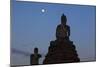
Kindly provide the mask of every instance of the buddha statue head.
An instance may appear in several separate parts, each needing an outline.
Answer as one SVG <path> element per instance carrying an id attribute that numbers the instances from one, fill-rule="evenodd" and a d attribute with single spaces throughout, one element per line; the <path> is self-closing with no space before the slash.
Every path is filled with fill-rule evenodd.
<path id="1" fill-rule="evenodd" d="M 61 20 L 61 24 L 66 25 L 67 19 L 65 15 L 63 14 L 62 13 Z"/>
<path id="2" fill-rule="evenodd" d="M 34 53 L 38 54 L 38 48 L 34 48 Z"/>

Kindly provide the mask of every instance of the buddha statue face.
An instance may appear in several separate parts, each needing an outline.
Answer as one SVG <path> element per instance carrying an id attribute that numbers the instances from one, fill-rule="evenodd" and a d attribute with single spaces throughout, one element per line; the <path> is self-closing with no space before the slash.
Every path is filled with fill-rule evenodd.
<path id="1" fill-rule="evenodd" d="M 38 53 L 38 48 L 34 48 L 34 53 Z"/>
<path id="2" fill-rule="evenodd" d="M 65 15 L 63 14 L 61 17 L 61 24 L 66 25 L 67 19 Z"/>

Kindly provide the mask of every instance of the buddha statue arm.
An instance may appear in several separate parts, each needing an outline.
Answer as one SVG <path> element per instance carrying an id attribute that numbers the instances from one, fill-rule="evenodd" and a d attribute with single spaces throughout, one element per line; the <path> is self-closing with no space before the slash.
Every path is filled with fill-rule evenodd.
<path id="1" fill-rule="evenodd" d="M 56 38 L 58 38 L 59 34 L 58 30 L 59 30 L 57 25 L 56 32 Z"/>
<path id="2" fill-rule="evenodd" d="M 68 38 L 70 35 L 70 28 L 71 27 L 67 26 L 68 30 Z"/>

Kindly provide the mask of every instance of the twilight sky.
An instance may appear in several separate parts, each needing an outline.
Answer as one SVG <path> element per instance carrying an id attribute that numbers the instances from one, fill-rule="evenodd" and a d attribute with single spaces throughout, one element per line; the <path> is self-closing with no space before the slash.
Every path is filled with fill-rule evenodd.
<path id="1" fill-rule="evenodd" d="M 71 30 L 71 34 L 70 39 L 75 44 L 77 52 L 78 52 L 79 57 L 81 60 L 82 61 L 88 61 L 95 60 L 95 32 L 96 14 L 96 7 L 94 6 L 88 6 L 76 5 L 58 4 L 41 3 L 33 2 L 19 2 L 13 1 L 11 4 L 11 50 L 14 49 L 28 53 L 33 53 L 34 47 L 38 47 L 39 49 L 39 53 L 42 54 L 42 58 L 41 58 L 39 63 L 42 63 L 42 59 L 43 60 L 45 55 L 48 51 L 48 46 L 49 48 L 50 42 L 51 40 L 55 40 L 55 34 L 57 25 L 60 24 L 60 18 L 63 13 L 67 16 L 68 22 L 66 23 L 70 26 Z M 12 51 L 11 52 L 11 64 L 14 65 L 29 65 L 29 60 L 30 62 L 29 56 L 24 56 L 23 54 Z"/>

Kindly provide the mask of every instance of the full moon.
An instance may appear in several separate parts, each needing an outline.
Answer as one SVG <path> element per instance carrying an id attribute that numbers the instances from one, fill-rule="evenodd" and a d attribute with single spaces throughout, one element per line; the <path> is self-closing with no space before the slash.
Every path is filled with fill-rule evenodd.
<path id="1" fill-rule="evenodd" d="M 44 13 L 45 11 L 45 9 L 40 10 Z"/>

